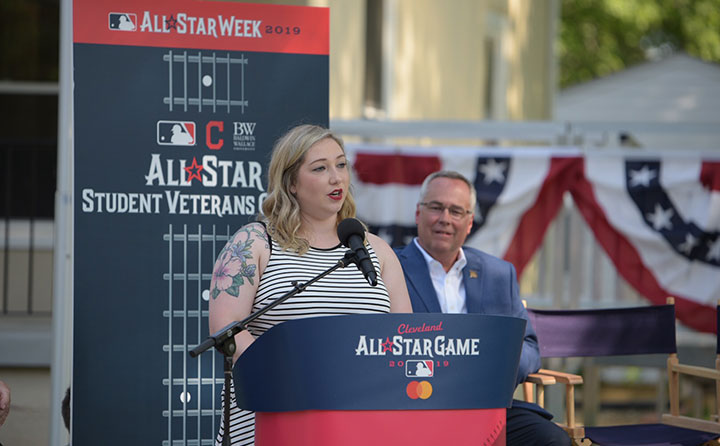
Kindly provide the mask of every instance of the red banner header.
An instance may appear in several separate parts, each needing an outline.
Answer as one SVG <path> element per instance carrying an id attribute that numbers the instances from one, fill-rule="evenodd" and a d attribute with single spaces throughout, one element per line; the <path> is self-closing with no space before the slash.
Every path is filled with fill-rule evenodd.
<path id="1" fill-rule="evenodd" d="M 248 4 L 244 3 L 189 0 L 158 0 L 150 2 L 143 0 L 74 0 L 74 43 L 84 43 L 136 46 L 202 49 L 210 48 L 222 50 L 329 55 L 329 9 L 316 7 Z"/>

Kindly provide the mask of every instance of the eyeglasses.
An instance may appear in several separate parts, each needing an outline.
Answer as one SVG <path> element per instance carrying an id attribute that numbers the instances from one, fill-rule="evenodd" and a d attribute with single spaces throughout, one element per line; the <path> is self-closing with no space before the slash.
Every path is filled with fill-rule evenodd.
<path id="1" fill-rule="evenodd" d="M 453 205 L 447 206 L 439 202 L 433 201 L 429 202 L 421 202 L 417 204 L 423 206 L 432 214 L 441 214 L 447 209 L 449 213 L 452 218 L 458 220 L 472 213 L 472 211 L 461 208 L 463 207 Z"/>

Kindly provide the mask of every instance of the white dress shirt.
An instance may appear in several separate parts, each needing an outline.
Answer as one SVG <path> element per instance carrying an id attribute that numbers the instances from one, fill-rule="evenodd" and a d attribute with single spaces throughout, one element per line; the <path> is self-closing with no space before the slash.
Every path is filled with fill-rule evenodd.
<path id="1" fill-rule="evenodd" d="M 461 247 L 458 258 L 448 272 L 446 273 L 441 263 L 428 254 L 422 247 L 415 238 L 413 241 L 424 257 L 427 264 L 430 275 L 441 309 L 443 313 L 467 313 L 466 297 L 466 293 L 463 282 L 463 269 L 467 263 L 465 255 Z"/>

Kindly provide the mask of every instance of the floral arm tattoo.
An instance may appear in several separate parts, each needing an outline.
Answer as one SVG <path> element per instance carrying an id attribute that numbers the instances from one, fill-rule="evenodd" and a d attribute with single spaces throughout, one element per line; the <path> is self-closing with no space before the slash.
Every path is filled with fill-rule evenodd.
<path id="1" fill-rule="evenodd" d="M 255 225 L 249 225 L 240 229 L 235 235 L 232 242 L 227 244 L 219 254 L 213 274 L 213 287 L 211 293 L 213 299 L 216 299 L 219 294 L 224 291 L 231 296 L 235 297 L 239 297 L 240 287 L 247 281 L 254 285 L 253 278 L 257 269 L 257 264 L 248 264 L 248 260 L 252 258 L 251 248 L 255 240 L 252 238 L 252 234 L 258 235 L 258 239 L 265 241 L 266 248 L 269 247 L 267 236 L 264 231 L 259 230 Z"/>

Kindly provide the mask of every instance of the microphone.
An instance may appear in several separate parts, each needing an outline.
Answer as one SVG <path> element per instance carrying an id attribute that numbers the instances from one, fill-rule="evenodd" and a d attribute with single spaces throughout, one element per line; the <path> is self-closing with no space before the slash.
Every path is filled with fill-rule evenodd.
<path id="1" fill-rule="evenodd" d="M 346 218 L 339 223 L 337 230 L 338 237 L 342 244 L 352 250 L 356 258 L 356 264 L 358 268 L 372 287 L 377 285 L 377 275 L 367 250 L 364 245 L 365 235 L 365 231 L 361 222 L 354 218 Z"/>

